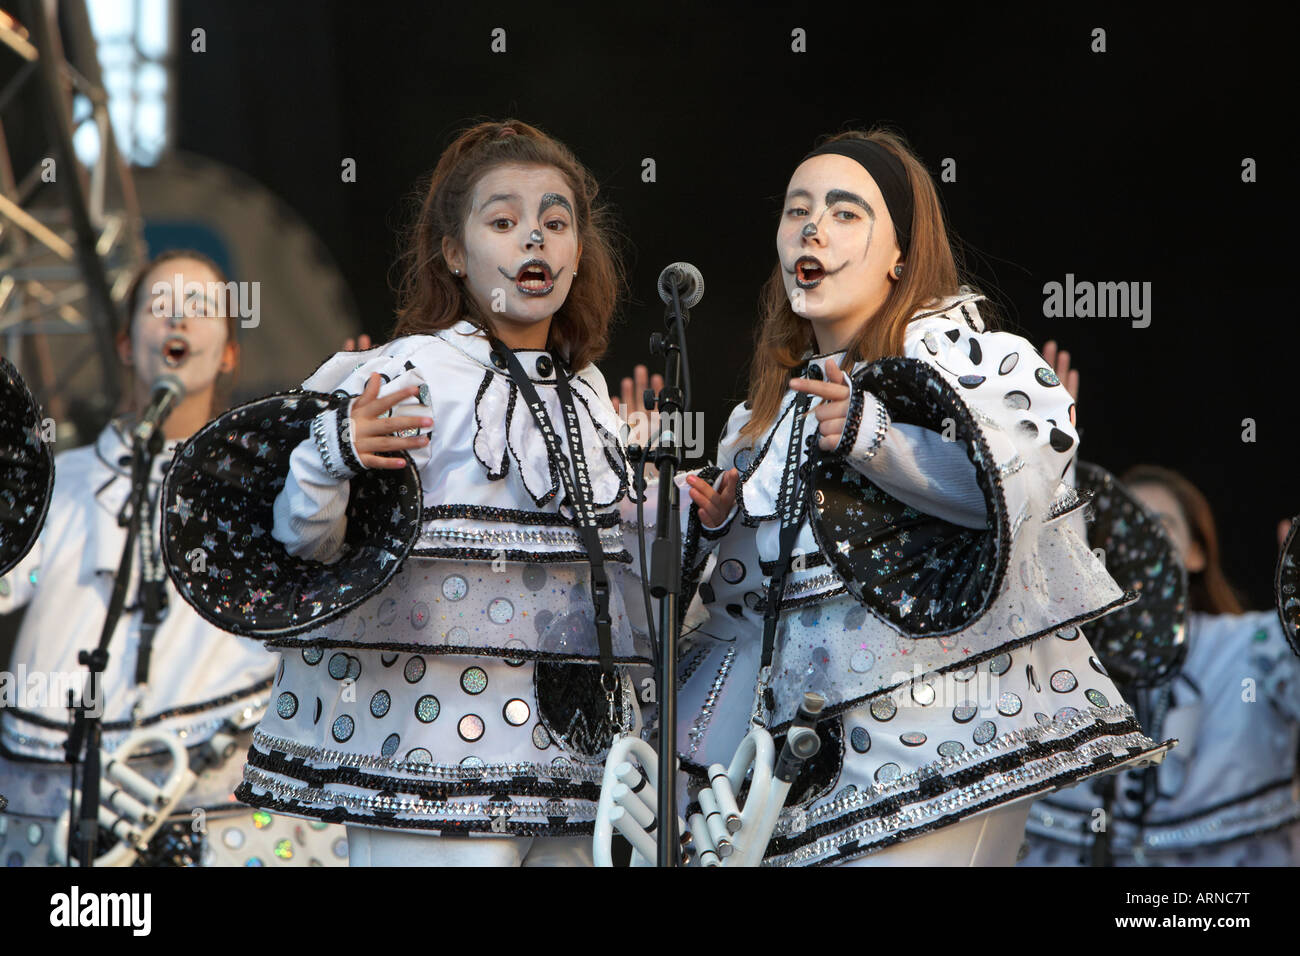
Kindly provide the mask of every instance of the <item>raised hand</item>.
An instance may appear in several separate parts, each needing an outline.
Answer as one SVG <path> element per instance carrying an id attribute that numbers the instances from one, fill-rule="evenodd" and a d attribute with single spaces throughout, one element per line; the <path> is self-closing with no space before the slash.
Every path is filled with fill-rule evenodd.
<path id="1" fill-rule="evenodd" d="M 646 447 L 657 436 L 659 428 L 659 412 L 647 410 L 644 399 L 644 394 L 648 386 L 657 394 L 663 387 L 663 377 L 658 374 L 650 376 L 645 365 L 636 365 L 633 371 L 633 377 L 623 377 L 621 384 L 621 396 L 610 396 L 615 412 L 630 426 L 626 442 Z"/>
<path id="2" fill-rule="evenodd" d="M 824 451 L 832 451 L 839 445 L 846 423 L 849 404 L 850 390 L 846 378 L 834 359 L 828 359 L 825 367 L 826 379 L 822 381 L 805 378 L 795 378 L 790 381 L 790 388 L 824 399 L 812 410 L 818 421 L 819 447 Z"/>
<path id="3" fill-rule="evenodd" d="M 351 337 L 346 339 L 343 347 L 343 351 L 353 351 L 357 350 L 364 351 L 371 349 L 371 340 L 368 334 L 362 333 L 356 341 Z"/>
<path id="4" fill-rule="evenodd" d="M 1046 363 L 1052 368 L 1065 389 L 1077 403 L 1079 386 L 1079 372 L 1071 368 L 1071 357 L 1069 351 L 1059 350 L 1057 344 L 1054 340 L 1050 340 L 1043 345 L 1042 355 Z"/>
<path id="5" fill-rule="evenodd" d="M 718 489 L 694 474 L 687 474 L 688 493 L 699 509 L 698 514 L 703 525 L 710 528 L 720 527 L 730 513 L 735 502 L 738 476 L 738 470 L 733 468 L 721 474 Z"/>
<path id="6" fill-rule="evenodd" d="M 419 393 L 418 385 L 404 388 L 382 398 L 378 397 L 383 380 L 377 372 L 370 376 L 362 394 L 353 401 L 350 415 L 353 444 L 359 460 L 364 467 L 396 469 L 405 467 L 405 460 L 399 456 L 382 454 L 427 445 L 430 439 L 423 435 L 399 437 L 394 433 L 415 428 L 430 428 L 434 423 L 431 417 L 405 415 L 382 417 L 400 402 Z"/>

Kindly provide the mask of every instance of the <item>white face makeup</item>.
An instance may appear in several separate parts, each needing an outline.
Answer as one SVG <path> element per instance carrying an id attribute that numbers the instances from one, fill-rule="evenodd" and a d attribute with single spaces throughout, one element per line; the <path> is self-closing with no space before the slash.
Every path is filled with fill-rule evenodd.
<path id="1" fill-rule="evenodd" d="M 131 327 L 131 361 L 140 388 L 147 391 L 160 375 L 171 374 L 180 379 L 189 395 L 210 388 L 229 360 L 226 355 L 227 320 L 209 285 L 221 282 L 218 276 L 206 263 L 189 259 L 172 259 L 159 264 L 146 275 Z M 180 292 L 173 293 L 180 275 Z M 190 295 L 185 294 L 186 285 L 191 286 Z M 201 291 L 193 288 L 193 284 L 201 284 Z"/>
<path id="2" fill-rule="evenodd" d="M 1149 482 L 1131 485 L 1130 491 L 1152 515 L 1160 521 L 1176 550 L 1178 558 L 1191 573 L 1204 569 L 1204 558 L 1200 546 L 1194 546 L 1190 527 L 1176 496 L 1163 485 Z"/>
<path id="3" fill-rule="evenodd" d="M 877 183 L 861 165 L 845 155 L 825 154 L 806 159 L 794 172 L 788 187 L 776 243 L 786 291 L 795 312 L 812 322 L 821 352 L 836 351 L 846 346 L 858 329 L 880 309 L 889 294 L 893 267 L 902 261 L 892 222 Z"/>
<path id="4" fill-rule="evenodd" d="M 573 193 L 563 175 L 553 167 L 506 165 L 493 168 L 475 185 L 461 249 L 449 241 L 444 243 L 444 253 L 451 269 L 460 269 L 468 291 L 507 345 L 513 336 L 535 337 L 540 330 L 543 342 L 550 317 L 562 306 L 570 290 L 580 254 Z"/>

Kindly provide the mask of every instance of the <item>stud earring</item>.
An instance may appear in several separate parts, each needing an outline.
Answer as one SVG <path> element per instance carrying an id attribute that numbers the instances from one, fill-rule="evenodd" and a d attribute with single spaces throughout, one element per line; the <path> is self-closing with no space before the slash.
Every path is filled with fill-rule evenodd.
<path id="1" fill-rule="evenodd" d="M 903 267 L 901 264 L 894 267 L 893 272 L 896 278 L 902 276 L 903 272 Z"/>
<path id="2" fill-rule="evenodd" d="M 578 273 L 575 269 L 572 274 L 575 279 L 578 275 Z"/>
<path id="3" fill-rule="evenodd" d="M 460 276 L 461 274 L 461 270 L 459 269 L 453 269 L 452 271 L 454 276 Z"/>

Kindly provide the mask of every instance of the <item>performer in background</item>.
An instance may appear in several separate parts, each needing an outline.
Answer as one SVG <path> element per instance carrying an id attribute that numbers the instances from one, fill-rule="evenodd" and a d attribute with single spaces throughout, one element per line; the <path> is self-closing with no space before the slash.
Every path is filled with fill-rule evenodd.
<path id="1" fill-rule="evenodd" d="M 805 690 L 824 694 L 821 753 L 804 769 L 768 847 L 767 864 L 1011 864 L 1021 841 L 1028 797 L 1076 779 L 1158 757 L 1163 749 L 1146 735 L 1093 654 L 1079 626 L 1131 600 L 1113 581 L 1066 518 L 1081 502 L 1063 481 L 1078 449 L 1073 401 L 1029 341 L 987 328 L 984 297 L 962 284 L 932 180 L 919 159 L 893 134 L 853 132 L 834 136 L 803 159 L 791 176 L 776 240 L 779 262 L 765 288 L 748 401 L 733 411 L 720 446 L 718 465 L 739 468 L 737 507 L 714 551 L 715 565 L 699 592 L 710 615 L 687 652 L 678 741 L 688 772 L 728 761 L 752 718 L 781 734 L 789 725 Z"/>
<path id="2" fill-rule="evenodd" d="M 164 450 L 155 460 L 148 487 L 149 517 L 142 527 L 124 612 L 108 647 L 108 666 L 100 682 L 104 750 L 110 753 L 137 727 L 168 731 L 180 737 L 200 778 L 139 862 L 144 864 L 267 865 L 343 864 L 347 844 L 341 828 L 318 829 L 239 805 L 231 795 L 241 772 L 241 760 L 222 758 L 230 740 L 255 722 L 265 708 L 278 659 L 259 645 L 222 632 L 203 621 L 178 598 L 165 577 L 159 552 L 159 488 L 176 448 L 221 407 L 238 364 L 237 321 L 222 271 L 206 257 L 188 250 L 162 253 L 135 276 L 126 301 L 127 322 L 117 338 L 120 358 L 131 372 L 128 393 L 133 409 L 110 422 L 92 444 L 57 456 L 57 479 L 45 529 L 27 557 L 0 581 L 0 612 L 28 606 L 8 669 L 14 680 L 0 710 L 0 790 L 9 797 L 8 813 L 0 817 L 0 858 L 8 865 L 47 865 L 53 861 L 55 821 L 69 806 L 69 769 L 63 752 L 69 721 L 67 690 L 81 694 L 88 674 L 76 655 L 97 645 L 127 532 L 117 521 L 130 490 L 131 432 L 137 413 L 149 402 L 152 383 L 165 373 L 180 379 L 187 393 L 163 424 Z M 129 766 L 156 781 L 165 768 L 157 757 L 132 759 Z"/>
<path id="3" fill-rule="evenodd" d="M 263 637 L 285 654 L 271 710 L 256 731 L 238 796 L 258 807 L 347 824 L 353 865 L 554 865 L 587 863 L 602 761 L 615 733 L 638 730 L 637 700 L 625 670 L 649 661 L 650 649 L 633 629 L 641 594 L 625 606 L 621 587 L 631 559 L 619 526 L 629 475 L 605 381 L 593 362 L 605 348 L 622 272 L 594 179 L 566 147 L 528 124 L 513 121 L 480 123 L 459 135 L 438 160 L 411 237 L 395 338 L 384 346 L 330 358 L 295 392 L 239 408 L 196 437 L 194 458 L 169 475 L 168 566 L 188 601 L 231 631 Z M 206 558 L 228 575 L 201 576 L 182 558 L 206 536 L 214 542 Z"/>
<path id="4" fill-rule="evenodd" d="M 1149 733 L 1176 737 L 1180 742 L 1159 768 L 1123 771 L 1114 789 L 1111 820 L 1103 835 L 1094 827 L 1095 809 L 1103 803 L 1094 783 L 1063 790 L 1033 804 L 1027 824 L 1024 865 L 1088 865 L 1096 859 L 1092 848 L 1099 839 L 1107 838 L 1109 861 L 1124 866 L 1279 866 L 1300 863 L 1300 783 L 1295 762 L 1300 741 L 1300 660 L 1288 645 L 1276 610 L 1246 611 L 1222 569 L 1215 521 L 1207 497 L 1181 473 L 1162 467 L 1143 464 L 1124 473 L 1123 484 L 1159 519 L 1189 575 L 1190 605 L 1186 637 L 1187 653 L 1177 673 L 1154 688 L 1137 692 L 1143 712 L 1153 715 Z M 1287 535 L 1288 522 L 1279 527 L 1279 540 Z"/>

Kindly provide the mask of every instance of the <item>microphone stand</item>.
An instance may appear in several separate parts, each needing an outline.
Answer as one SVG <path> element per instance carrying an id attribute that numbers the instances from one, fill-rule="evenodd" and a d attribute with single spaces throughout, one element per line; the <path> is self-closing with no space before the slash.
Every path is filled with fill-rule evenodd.
<path id="1" fill-rule="evenodd" d="M 78 661 L 89 669 L 89 701 L 99 701 L 102 679 L 108 660 L 108 644 L 118 625 L 125 603 L 135 548 L 146 506 L 148 481 L 153 461 L 164 444 L 160 423 L 146 440 L 135 434 L 132 441 L 132 484 L 127 506 L 118 516 L 118 524 L 126 527 L 126 537 L 104 624 L 98 644 L 93 650 L 79 652 Z M 79 866 L 92 867 L 97 854 L 98 818 L 100 804 L 102 719 L 103 705 L 93 708 L 87 706 L 87 695 L 83 694 L 81 701 L 72 707 L 75 713 L 72 729 L 65 745 L 65 757 L 75 770 L 76 763 L 82 763 L 81 796 L 75 826 L 69 826 L 68 860 L 71 867 L 74 846 L 80 845 Z M 75 786 L 70 794 L 73 810 L 78 808 Z"/>
<path id="2" fill-rule="evenodd" d="M 657 867 L 677 867 L 681 861 L 676 806 L 676 712 L 677 644 L 680 636 L 681 540 L 679 490 L 674 480 L 683 460 L 681 437 L 685 413 L 683 393 L 683 356 L 686 351 L 685 328 L 690 314 L 682 306 L 676 281 L 671 284 L 671 300 L 665 308 L 665 322 L 671 335 L 651 334 L 650 351 L 665 358 L 664 387 L 654 399 L 661 418 L 655 462 L 659 477 L 656 531 L 651 553 L 650 593 L 660 601 L 660 644 L 659 689 L 660 725 L 658 756 L 659 775 L 657 800 L 659 822 Z"/>

